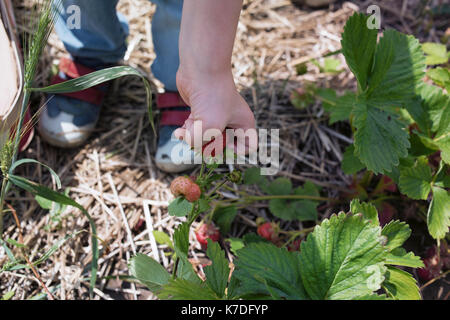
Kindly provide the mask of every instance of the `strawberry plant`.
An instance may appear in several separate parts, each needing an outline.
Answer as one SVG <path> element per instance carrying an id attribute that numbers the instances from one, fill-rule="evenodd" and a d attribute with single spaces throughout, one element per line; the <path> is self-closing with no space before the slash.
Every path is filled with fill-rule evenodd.
<path id="1" fill-rule="evenodd" d="M 394 220 L 382 228 L 379 224 L 377 211 L 374 206 L 354 200 L 350 206 L 350 212 L 334 215 L 317 226 L 300 245 L 300 251 L 280 248 L 266 241 L 247 239 L 246 244 L 232 250 L 236 257 L 232 264 L 225 258 L 225 254 L 218 243 L 209 239 L 206 254 L 213 263 L 204 268 L 205 280 L 200 279 L 187 259 L 189 243 L 189 223 L 183 223 L 174 231 L 174 248 L 179 259 L 171 276 L 157 261 L 140 253 L 131 260 L 130 271 L 133 276 L 152 291 L 161 299 L 213 300 L 220 299 L 295 299 L 303 300 L 338 299 L 420 299 L 420 294 L 414 277 L 397 266 L 417 268 L 424 266 L 420 258 L 402 248 L 402 244 L 409 238 L 411 231 L 405 223 Z"/>
<path id="2" fill-rule="evenodd" d="M 429 232 L 435 239 L 444 239 L 450 225 L 450 197 L 448 190 L 450 183 L 448 172 L 450 161 L 450 96 L 441 88 L 424 82 L 426 64 L 448 63 L 448 56 L 445 47 L 427 44 L 423 46 L 412 36 L 403 34 L 394 30 L 386 30 L 378 41 L 378 30 L 367 28 L 368 16 L 356 13 L 347 21 L 342 38 L 342 52 L 357 82 L 357 92 L 348 92 L 339 97 L 333 90 L 327 89 L 318 90 L 317 95 L 323 102 L 323 106 L 330 114 L 330 123 L 349 119 L 354 137 L 354 144 L 350 145 L 345 152 L 342 167 L 345 173 L 354 174 L 365 168 L 376 174 L 382 174 L 392 179 L 399 187 L 400 192 L 411 198 L 428 202 L 427 221 Z M 424 50 L 429 54 L 425 57 Z"/>

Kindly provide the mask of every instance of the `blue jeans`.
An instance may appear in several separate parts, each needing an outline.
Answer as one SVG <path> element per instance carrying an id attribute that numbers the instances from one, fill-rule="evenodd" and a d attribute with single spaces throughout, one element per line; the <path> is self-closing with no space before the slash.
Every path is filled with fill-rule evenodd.
<path id="1" fill-rule="evenodd" d="M 129 31 L 127 22 L 124 17 L 116 12 L 116 6 L 119 0 L 64 0 L 63 7 L 58 8 L 58 19 L 55 26 L 56 31 L 71 56 L 81 63 L 92 68 L 115 63 L 122 59 L 127 49 L 126 40 Z M 157 57 L 152 66 L 152 71 L 155 77 L 163 83 L 167 91 L 176 91 L 176 74 L 179 64 L 179 37 L 183 0 L 151 0 L 158 6 L 152 21 L 152 31 L 155 50 Z M 81 19 L 81 29 L 70 29 L 66 22 L 73 12 L 66 12 L 67 7 L 74 5 L 80 7 Z"/>

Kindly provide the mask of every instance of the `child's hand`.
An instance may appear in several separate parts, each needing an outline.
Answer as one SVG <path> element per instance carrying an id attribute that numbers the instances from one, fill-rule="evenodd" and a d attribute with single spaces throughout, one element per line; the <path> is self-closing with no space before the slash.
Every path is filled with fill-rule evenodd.
<path id="1" fill-rule="evenodd" d="M 180 65 L 177 77 L 177 86 L 182 97 L 191 108 L 192 112 L 184 126 L 175 132 L 175 136 L 184 140 L 197 150 L 215 138 L 220 137 L 226 128 L 247 130 L 255 128 L 255 119 L 249 107 L 236 89 L 231 69 L 231 59 L 238 21 L 242 5 L 242 0 L 198 0 L 184 2 L 180 36 Z M 216 129 L 214 134 L 210 137 L 200 136 L 194 136 L 194 126 L 201 120 L 203 134 L 209 129 Z M 223 151 L 223 139 L 218 139 L 206 148 L 209 150 Z M 247 142 L 238 141 L 235 150 L 240 154 L 242 149 L 239 145 L 247 146 Z M 250 151 L 258 141 L 256 136 L 251 142 Z M 227 143 L 230 148 L 235 142 L 231 141 Z M 206 156 L 209 152 L 205 150 Z"/>
<path id="2" fill-rule="evenodd" d="M 200 120 L 202 124 L 202 133 L 209 129 L 217 129 L 217 134 L 209 138 L 201 137 L 202 145 L 206 144 L 221 134 L 226 128 L 247 130 L 255 128 L 255 121 L 254 116 L 248 105 L 236 89 L 233 79 L 231 71 L 222 73 L 218 72 L 199 74 L 188 73 L 181 67 L 177 75 L 177 84 L 179 92 L 183 99 L 191 108 L 191 115 L 182 128 L 176 130 L 174 135 L 178 138 L 184 140 L 193 147 L 199 147 L 194 145 L 195 139 L 201 139 L 194 136 L 194 122 Z M 213 142 L 210 149 L 216 147 Z M 217 145 L 218 151 L 221 145 Z"/>

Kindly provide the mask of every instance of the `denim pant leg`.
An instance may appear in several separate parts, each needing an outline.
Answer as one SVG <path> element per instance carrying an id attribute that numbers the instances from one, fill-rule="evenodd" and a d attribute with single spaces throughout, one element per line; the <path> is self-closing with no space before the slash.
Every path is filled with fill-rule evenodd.
<path id="1" fill-rule="evenodd" d="M 122 59 L 126 51 L 126 38 L 128 34 L 128 26 L 123 16 L 116 13 L 116 6 L 119 0 L 64 0 L 64 9 L 58 8 L 58 20 L 55 26 L 56 31 L 68 51 L 74 58 L 87 66 L 98 66 L 98 64 L 112 64 Z M 152 66 L 153 75 L 164 84 L 166 90 L 176 91 L 176 75 L 179 65 L 179 37 L 183 4 L 183 0 L 151 0 L 158 6 L 152 21 L 152 32 L 155 52 L 157 57 Z M 70 16 L 65 10 L 74 4 L 80 8 L 81 18 L 81 26 L 79 30 L 69 28 L 66 22 Z"/>
<path id="2" fill-rule="evenodd" d="M 152 30 L 154 49 L 157 57 L 152 66 L 152 71 L 155 77 L 165 85 L 165 89 L 169 91 L 177 91 L 176 82 L 176 75 L 179 65 L 179 38 L 183 4 L 183 0 L 150 0 L 157 5 L 157 8 L 152 21 Z"/>
<path id="3" fill-rule="evenodd" d="M 57 12 L 57 20 L 55 25 L 55 29 L 59 37 L 64 44 L 67 50 L 76 60 L 85 65 L 91 67 L 99 67 L 99 65 L 106 65 L 113 64 L 122 59 L 127 49 L 126 44 L 126 40 L 129 31 L 127 23 L 124 16 L 116 13 L 116 6 L 119 0 L 65 0 L 62 5 L 56 8 Z M 75 5 L 79 8 L 81 27 L 78 29 L 71 27 L 69 22 L 73 20 L 73 14 L 77 11 L 71 10 Z"/>

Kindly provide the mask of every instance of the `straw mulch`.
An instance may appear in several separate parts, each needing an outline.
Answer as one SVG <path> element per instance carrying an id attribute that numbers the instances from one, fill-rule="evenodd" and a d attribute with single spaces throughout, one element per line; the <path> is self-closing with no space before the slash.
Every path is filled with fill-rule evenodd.
<path id="1" fill-rule="evenodd" d="M 280 128 L 281 176 L 287 176 L 298 186 L 310 180 L 323 187 L 323 196 L 335 197 L 351 180 L 340 171 L 340 162 L 344 148 L 351 143 L 349 128 L 345 123 L 328 127 L 326 116 L 318 103 L 305 110 L 294 110 L 289 101 L 290 93 L 306 82 L 313 82 L 320 86 L 342 90 L 355 88 L 354 79 L 347 70 L 335 76 L 320 73 L 318 68 L 309 63 L 307 74 L 299 76 L 296 72 L 295 65 L 340 49 L 340 35 L 346 20 L 355 10 L 364 10 L 370 4 L 380 4 L 383 14 L 383 26 L 414 34 L 423 40 L 435 41 L 442 36 L 441 28 L 425 30 L 426 18 L 420 18 L 419 0 L 391 1 L 340 1 L 328 8 L 313 10 L 296 1 L 282 0 L 255 0 L 246 2 L 239 25 L 233 63 L 237 85 L 255 113 L 259 128 Z M 167 247 L 157 244 L 149 234 L 152 229 L 171 233 L 183 219 L 169 217 L 166 206 L 173 198 L 168 188 L 173 176 L 156 170 L 153 158 L 156 140 L 151 131 L 146 113 L 145 92 L 139 79 L 128 78 L 115 81 L 103 109 L 98 129 L 84 147 L 73 150 L 60 150 L 43 143 L 37 134 L 31 146 L 22 156 L 39 160 L 54 169 L 60 176 L 64 187 L 70 187 L 70 196 L 86 208 L 97 224 L 103 254 L 99 262 L 99 279 L 95 299 L 156 299 L 153 295 L 140 285 L 123 281 L 116 277 L 106 280 L 107 276 L 128 275 L 127 262 L 136 251 L 156 257 L 169 271 L 172 265 L 165 254 Z M 57 299 L 88 299 L 90 251 L 89 233 L 84 232 L 69 240 L 45 262 L 36 268 L 41 279 Z M 55 222 L 27 193 L 12 194 L 10 199 L 19 215 L 25 243 L 30 250 L 29 260 L 35 260 L 60 239 L 81 230 L 89 230 L 88 220 L 78 211 L 68 207 Z M 156 6 L 145 0 L 136 1 L 121 0 L 118 9 L 127 16 L 130 23 L 129 49 L 123 63 L 138 68 L 154 82 L 155 90 L 163 90 L 149 71 L 155 55 L 152 49 L 151 19 Z M 31 270 L 0 273 L 0 295 L 11 290 L 15 291 L 14 299 L 26 299 L 44 291 Z M 58 38 L 53 33 L 42 61 L 37 81 L 39 85 L 48 84 L 53 64 L 66 53 Z M 259 204 L 239 213 L 230 235 L 239 236 L 246 232 L 255 231 L 254 219 L 258 216 L 271 218 L 266 204 Z M 45 185 L 54 186 L 54 182 L 46 170 L 30 165 L 20 170 L 22 175 Z M 190 252 L 193 264 L 199 266 L 206 261 L 192 231 Z M 19 239 L 18 229 L 12 218 L 7 217 L 5 238 Z M 18 21 L 23 21 L 32 0 L 16 0 Z M 35 96 L 32 108 L 36 111 L 46 102 L 43 96 Z M 299 223 L 283 223 L 284 228 L 303 228 Z M 323 217 L 330 216 L 332 208 L 325 208 L 320 212 Z M 21 22 L 21 32 L 29 32 L 27 24 Z M 5 260 L 5 252 L 0 248 L 1 265 Z M 336 56 L 343 62 L 343 56 Z"/>

